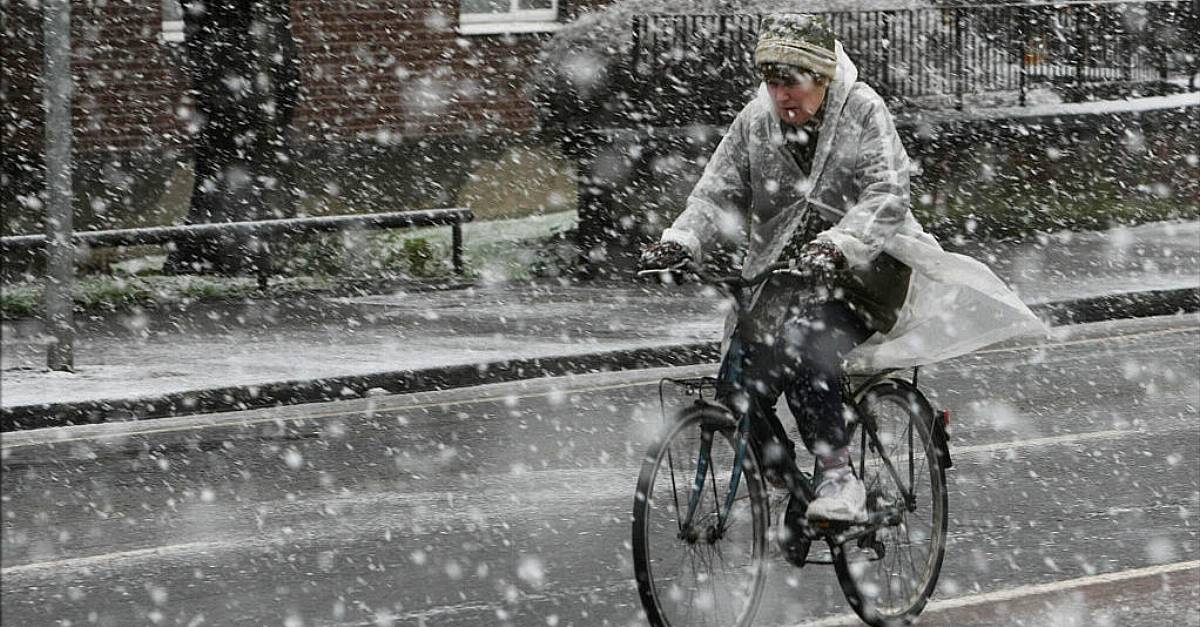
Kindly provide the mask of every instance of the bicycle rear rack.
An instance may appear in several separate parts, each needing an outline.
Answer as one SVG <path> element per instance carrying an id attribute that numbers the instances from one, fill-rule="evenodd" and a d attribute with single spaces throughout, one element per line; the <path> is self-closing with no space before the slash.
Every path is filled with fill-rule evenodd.
<path id="1" fill-rule="evenodd" d="M 667 417 L 665 409 L 665 386 L 669 383 L 681 388 L 686 396 L 695 397 L 697 402 L 705 401 L 705 390 L 711 391 L 711 401 L 716 399 L 719 381 L 716 377 L 694 377 L 690 378 L 662 378 L 659 383 L 660 413 L 661 419 L 666 423 Z"/>
<path id="2" fill-rule="evenodd" d="M 692 378 L 665 378 L 660 381 L 660 394 L 667 383 L 673 384 L 683 389 L 685 394 L 689 396 L 695 396 L 699 399 L 703 400 L 705 390 L 711 390 L 715 399 L 717 389 L 719 382 L 717 378 L 713 377 L 694 377 Z"/>

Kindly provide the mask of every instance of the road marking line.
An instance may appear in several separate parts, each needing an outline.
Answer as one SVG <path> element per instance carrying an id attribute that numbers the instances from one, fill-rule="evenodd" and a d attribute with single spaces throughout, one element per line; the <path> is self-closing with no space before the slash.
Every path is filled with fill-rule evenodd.
<path id="1" fill-rule="evenodd" d="M 1060 342 L 991 349 L 985 349 L 974 351 L 963 356 L 1012 352 L 1016 352 L 1024 350 L 1033 350 L 1043 348 L 1052 348 L 1065 347 L 1110 340 L 1133 338 L 1150 337 L 1200 331 L 1200 327 L 1191 327 L 1171 328 L 1120 335 L 1106 336 L 1094 338 L 1084 338 L 1076 340 L 1065 340 Z"/>
<path id="2" fill-rule="evenodd" d="M 593 586 L 581 586 L 556 589 L 550 584 L 546 586 L 547 590 L 540 592 L 524 592 L 521 597 L 522 602 L 538 602 L 571 596 L 576 597 L 585 596 L 591 593 L 606 593 L 626 591 L 636 592 L 636 583 L 631 579 L 597 587 Z M 439 606 L 421 610 L 414 610 L 392 618 L 406 623 L 414 620 L 423 623 L 428 620 L 450 615 L 474 611 L 489 611 L 489 614 L 505 606 L 502 602 L 478 602 Z M 334 627 L 351 626 L 371 627 L 379 624 L 379 621 L 360 621 L 351 623 L 337 623 Z"/>
<path id="3" fill-rule="evenodd" d="M 30 446 L 121 438 L 172 432 L 195 431 L 219 427 L 240 427 L 273 422 L 289 422 L 320 419 L 365 413 L 363 409 L 353 409 L 295 416 L 276 416 L 237 421 L 223 421 L 219 419 L 209 423 L 145 429 L 118 433 L 103 433 L 57 439 L 46 438 L 5 444 L 0 444 L 0 451 Z M 1115 340 L 1166 335 L 1199 331 L 1200 327 L 1181 327 L 1135 333 L 1004 348 L 973 351 L 967 355 L 991 354 L 1055 348 Z M 412 410 L 477 404 L 515 399 L 520 400 L 543 397 L 561 393 L 561 389 L 552 391 L 520 395 L 509 395 L 426 403 L 375 410 L 381 413 L 388 413 Z M 652 380 L 575 389 L 567 392 L 571 394 L 582 394 L 655 385 L 659 382 Z M 54 430 L 71 427 L 53 427 Z"/>
<path id="4" fill-rule="evenodd" d="M 17 574 L 29 571 L 53 568 L 60 566 L 80 567 L 112 560 L 183 553 L 200 549 L 210 550 L 236 548 L 245 542 L 195 542 L 66 559 L 32 563 L 0 569 L 0 575 Z M 1134 430 L 1109 430 L 1105 431 L 1037 438 L 955 448 L 950 449 L 954 456 L 991 452 L 1034 446 L 1041 446 L 1075 441 L 1111 438 L 1135 434 L 1148 434 L 1144 431 Z M 628 467 L 608 469 L 604 474 L 612 474 L 614 479 L 603 477 L 597 481 L 607 487 L 615 486 L 618 477 L 634 477 L 641 465 L 633 465 Z M 421 494 L 425 498 L 437 500 L 443 498 L 444 492 Z M 418 495 L 410 493 L 394 497 L 409 500 Z M 593 478 L 596 471 L 589 470 L 584 474 Z M 339 502 L 347 499 L 339 497 L 327 501 Z M 546 475 L 540 475 L 539 482 L 543 482 Z M 591 490 L 592 496 L 597 495 L 599 491 Z M 572 482 L 578 484 L 578 478 L 571 478 Z M 555 472 L 551 471 L 531 471 L 536 473 Z M 366 498 L 374 499 L 378 495 L 370 495 Z M 567 473 L 581 472 L 573 469 Z M 937 603 L 931 603 L 929 607 L 934 607 Z"/>
<path id="5" fill-rule="evenodd" d="M 923 614 L 980 605 L 1014 600 L 1025 597 L 1065 591 L 1094 585 L 1117 582 L 1196 569 L 1200 569 L 1200 559 L 1127 570 L 1041 584 L 1021 586 L 985 593 L 967 595 L 948 599 L 930 602 L 926 607 Z M 855 625 L 860 624 L 859 618 L 851 613 L 824 618 L 816 621 L 796 624 L 792 627 L 830 627 L 840 625 Z"/>
<path id="6" fill-rule="evenodd" d="M 162 556 L 179 553 L 198 552 L 229 546 L 231 542 L 192 542 L 187 543 L 117 552 L 81 557 L 39 562 L 7 567 L 0 569 L 0 576 L 5 576 L 21 574 L 32 571 L 56 568 L 60 567 L 72 569 L 98 565 L 104 562 L 152 556 Z"/>
<path id="7" fill-rule="evenodd" d="M 3 445 L 0 449 L 5 450 L 27 446 L 66 443 L 90 440 L 115 439 L 162 433 L 203 430 L 218 427 L 241 427 L 274 422 L 293 422 L 367 413 L 365 408 L 294 416 L 276 416 L 236 421 L 217 421 L 201 424 L 180 425 L 172 427 L 150 428 L 118 433 L 99 433 L 70 438 L 34 440 Z M 562 391 L 554 391 L 517 395 L 495 396 L 408 405 L 372 410 L 378 413 L 394 413 L 403 411 L 507 401 L 511 399 L 520 400 L 550 396 Z M 657 384 L 658 380 L 652 381 L 607 385 L 570 390 L 569 394 L 579 394 Z M 50 427 L 55 430 L 70 427 Z"/>
<path id="8" fill-rule="evenodd" d="M 1040 446 L 1088 440 L 1113 438 L 1130 435 L 1145 435 L 1147 431 L 1135 430 L 1105 430 L 1107 431 L 1090 432 L 1075 434 L 1068 434 L 1023 440 L 960 447 L 950 446 L 950 451 L 953 456 L 971 454 L 1002 451 L 1019 447 Z"/>

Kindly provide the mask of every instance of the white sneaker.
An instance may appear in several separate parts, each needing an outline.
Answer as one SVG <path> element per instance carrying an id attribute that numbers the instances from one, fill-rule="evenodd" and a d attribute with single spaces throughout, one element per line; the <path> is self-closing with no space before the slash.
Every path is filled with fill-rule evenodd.
<path id="1" fill-rule="evenodd" d="M 809 504 L 806 513 L 806 518 L 810 520 L 824 520 L 846 522 L 867 522 L 867 517 L 865 488 L 862 481 L 847 469 L 842 472 L 824 478 L 817 488 L 817 498 Z"/>

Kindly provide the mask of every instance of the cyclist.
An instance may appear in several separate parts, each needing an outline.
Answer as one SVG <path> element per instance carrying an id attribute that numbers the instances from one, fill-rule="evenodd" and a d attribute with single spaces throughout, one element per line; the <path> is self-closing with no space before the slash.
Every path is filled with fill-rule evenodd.
<path id="1" fill-rule="evenodd" d="M 701 259 L 703 248 L 722 236 L 747 241 L 743 276 L 752 276 L 781 260 L 792 269 L 776 274 L 755 293 L 747 322 L 726 330 L 726 345 L 720 370 L 721 400 L 740 418 L 748 414 L 767 479 L 776 486 L 795 486 L 795 449 L 773 409 L 784 393 L 806 446 L 817 458 L 822 479 L 807 512 L 808 518 L 855 522 L 866 520 L 864 484 L 852 473 L 840 381 L 847 358 L 857 357 L 857 365 L 876 368 L 914 365 L 958 354 L 1022 333 L 1045 330 L 1030 311 L 985 267 L 971 259 L 944 252 L 914 219 L 910 210 L 909 161 L 884 101 L 871 87 L 857 80 L 857 69 L 823 18 L 804 14 L 778 14 L 763 18 L 754 60 L 762 81 L 757 97 L 743 108 L 710 158 L 681 215 L 641 257 L 642 269 L 672 270 Z"/>

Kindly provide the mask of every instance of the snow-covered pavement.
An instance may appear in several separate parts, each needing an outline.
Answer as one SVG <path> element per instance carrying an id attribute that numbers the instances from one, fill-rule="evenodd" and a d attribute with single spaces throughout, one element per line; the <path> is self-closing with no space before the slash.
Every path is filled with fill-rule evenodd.
<path id="1" fill-rule="evenodd" d="M 357 298 L 194 306 L 183 311 L 122 314 L 81 322 L 74 375 L 44 371 L 44 341 L 39 324 L 4 323 L 0 404 L 6 408 L 43 404 L 148 397 L 201 390 L 552 356 L 675 345 L 718 339 L 723 318 L 721 298 L 713 290 L 694 285 L 670 288 L 640 284 L 564 284 L 551 282 L 484 285 L 462 290 L 414 291 Z M 1026 242 L 967 246 L 963 251 L 987 262 L 1031 304 L 1141 291 L 1200 287 L 1200 222 L 1171 222 L 1090 233 L 1061 233 Z"/>
<path id="2" fill-rule="evenodd" d="M 96 624 L 475 625 L 640 625 L 628 543 L 635 481 L 648 441 L 660 426 L 658 378 L 712 372 L 710 366 L 590 375 L 254 411 L 6 433 L 1 478 L 8 516 L 0 554 L 5 624 Z M 1197 579 L 1200 448 L 1196 413 L 1200 398 L 1194 348 L 1200 333 L 1195 314 L 1057 327 L 1048 342 L 981 352 L 924 370 L 921 379 L 937 406 L 952 410 L 949 535 L 946 560 L 928 620 L 931 624 L 1118 625 L 1194 624 Z M 847 608 L 830 567 L 790 568 L 772 549 L 768 585 L 756 625 L 842 624 Z M 667 411 L 690 399 L 668 393 Z"/>

